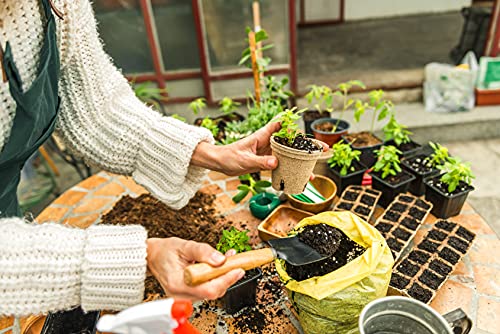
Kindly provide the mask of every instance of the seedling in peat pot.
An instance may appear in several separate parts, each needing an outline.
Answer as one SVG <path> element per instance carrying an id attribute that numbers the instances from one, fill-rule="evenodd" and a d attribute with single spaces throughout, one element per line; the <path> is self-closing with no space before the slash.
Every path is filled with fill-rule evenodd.
<path id="1" fill-rule="evenodd" d="M 291 109 L 288 109 L 281 113 L 278 120 L 281 124 L 281 129 L 273 134 L 273 136 L 285 139 L 288 144 L 291 148 L 295 140 L 299 134 L 297 121 L 301 118 L 300 114 L 307 109 L 303 109 L 296 112 L 294 111 L 298 108 L 295 107 Z"/>
<path id="2" fill-rule="evenodd" d="M 392 175 L 394 176 L 401 172 L 402 170 L 399 164 L 400 162 L 399 155 L 397 155 L 402 153 L 394 146 L 385 146 L 381 149 L 374 152 L 377 154 L 378 159 L 374 167 L 374 172 L 380 172 L 382 179 L 385 179 L 387 176 Z"/>
<path id="3" fill-rule="evenodd" d="M 340 175 L 344 176 L 351 172 L 356 171 L 353 165 L 353 161 L 359 161 L 359 157 L 361 153 L 359 150 L 353 150 L 349 144 L 344 143 L 341 141 L 332 146 L 333 153 L 332 157 L 328 161 L 331 168 L 337 167 L 340 171 Z"/>
<path id="4" fill-rule="evenodd" d="M 250 192 L 254 195 L 265 192 L 265 189 L 271 186 L 270 182 L 265 180 L 255 181 L 253 177 L 249 174 L 246 174 L 239 177 L 240 181 L 248 181 L 249 185 L 241 184 L 236 188 L 240 191 L 231 199 L 236 203 L 238 203 L 246 197 L 249 192 Z"/>

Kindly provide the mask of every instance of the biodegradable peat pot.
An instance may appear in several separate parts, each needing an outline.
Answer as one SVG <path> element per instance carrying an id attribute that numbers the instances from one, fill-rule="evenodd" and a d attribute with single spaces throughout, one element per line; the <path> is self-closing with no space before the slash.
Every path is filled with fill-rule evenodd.
<path id="1" fill-rule="evenodd" d="M 375 153 L 375 151 L 380 149 L 383 145 L 383 141 L 372 133 L 364 131 L 365 132 L 352 133 L 342 136 L 345 142 L 351 144 L 352 148 L 361 151 L 360 160 L 361 163 L 368 168 L 371 168 L 375 163 L 377 159 Z"/>
<path id="2" fill-rule="evenodd" d="M 388 145 L 394 146 L 399 150 L 401 151 L 400 157 L 405 158 L 407 158 L 417 154 L 421 152 L 422 150 L 422 146 L 418 143 L 411 140 L 407 143 L 402 144 L 398 146 L 394 141 L 395 140 L 389 140 L 384 143 L 384 146 L 390 146 Z"/>
<path id="3" fill-rule="evenodd" d="M 282 191 L 287 194 L 298 194 L 302 193 L 314 169 L 316 162 L 323 152 L 323 147 L 319 141 L 309 138 L 318 148 L 318 150 L 310 152 L 296 149 L 288 147 L 277 142 L 273 136 L 270 142 L 273 154 L 278 160 L 278 167 L 272 171 L 272 185 L 275 190 Z"/>
<path id="4" fill-rule="evenodd" d="M 375 172 L 369 173 L 372 177 L 372 188 L 382 191 L 382 195 L 378 203 L 385 208 L 391 203 L 398 194 L 403 193 L 407 191 L 411 182 L 415 179 L 415 176 L 404 171 L 403 171 L 394 176 L 389 176 L 385 179 L 382 179 L 380 173 Z"/>
<path id="5" fill-rule="evenodd" d="M 350 185 L 362 185 L 363 176 L 367 169 L 366 167 L 356 161 L 353 161 L 352 166 L 356 169 L 352 172 L 350 172 L 344 176 L 340 175 L 340 170 L 336 167 L 334 168 L 330 167 L 330 176 L 337 186 L 338 194 L 342 194 L 345 188 Z"/>
<path id="6" fill-rule="evenodd" d="M 470 191 L 474 190 L 474 187 L 462 182 L 459 185 L 455 191 L 451 194 L 441 187 L 442 184 L 440 180 L 441 175 L 424 179 L 425 187 L 425 199 L 433 204 L 433 208 L 431 212 L 434 216 L 444 219 L 458 215 L 460 212 Z"/>
<path id="7" fill-rule="evenodd" d="M 257 290 L 258 279 L 262 276 L 262 272 L 260 268 L 256 268 L 247 271 L 242 279 L 237 282 L 227 289 L 226 293 L 223 297 L 224 307 L 225 311 L 230 314 L 234 314 L 241 310 L 242 308 L 255 305 L 256 299 L 256 288 Z"/>
<path id="8" fill-rule="evenodd" d="M 333 118 L 323 118 L 316 120 L 312 123 L 311 128 L 315 138 L 326 143 L 331 147 L 340 140 L 343 135 L 347 134 L 350 124 L 346 121 Z M 337 125 L 337 126 L 334 132 L 332 132 L 333 128 Z"/>
<path id="9" fill-rule="evenodd" d="M 422 196 L 425 192 L 425 188 L 424 179 L 434 176 L 439 174 L 439 170 L 425 165 L 425 161 L 426 155 L 421 154 L 402 160 L 401 163 L 402 169 L 415 176 L 415 180 L 411 182 L 408 190 L 413 194 L 417 196 Z"/>
<path id="10" fill-rule="evenodd" d="M 306 134 L 311 135 L 313 134 L 311 126 L 314 121 L 321 118 L 326 118 L 330 117 L 330 112 L 326 111 L 318 112 L 320 111 L 314 110 L 306 110 L 303 114 L 302 118 L 304 123 L 304 129 Z"/>

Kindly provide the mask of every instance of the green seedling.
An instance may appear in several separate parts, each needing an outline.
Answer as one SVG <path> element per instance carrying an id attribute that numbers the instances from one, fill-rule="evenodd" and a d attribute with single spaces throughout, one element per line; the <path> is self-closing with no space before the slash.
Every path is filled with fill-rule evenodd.
<path id="1" fill-rule="evenodd" d="M 394 114 L 392 114 L 389 121 L 383 128 L 385 136 L 385 141 L 393 140 L 397 146 L 410 142 L 411 140 L 409 136 L 413 134 L 408 129 L 408 127 L 400 123 L 395 119 Z"/>
<path id="2" fill-rule="evenodd" d="M 205 98 L 200 98 L 193 100 L 188 106 L 191 111 L 196 115 L 200 112 L 205 108 L 206 108 L 206 102 Z"/>
<path id="3" fill-rule="evenodd" d="M 173 114 L 169 117 L 175 118 L 173 119 L 181 120 L 179 121 L 185 122 L 187 121 L 186 118 L 183 117 L 178 114 Z"/>
<path id="4" fill-rule="evenodd" d="M 369 102 L 368 103 L 357 100 L 354 104 L 354 118 L 356 122 L 360 121 L 361 116 L 363 116 L 368 109 L 372 112 L 372 117 L 370 129 L 370 132 L 373 133 L 376 120 L 381 121 L 387 117 L 392 112 L 393 108 L 393 104 L 391 101 L 383 99 L 385 94 L 383 90 L 373 90 L 368 94 L 369 98 Z"/>
<path id="5" fill-rule="evenodd" d="M 281 129 L 273 134 L 274 136 L 286 139 L 289 145 L 292 145 L 295 139 L 299 134 L 299 127 L 297 121 L 302 117 L 299 115 L 307 109 L 303 109 L 296 112 L 294 111 L 298 108 L 294 107 L 294 108 L 283 111 L 279 116 L 278 121 L 281 122 Z"/>
<path id="6" fill-rule="evenodd" d="M 244 49 L 240 59 L 238 65 L 243 65 L 249 68 L 253 67 L 252 66 L 251 61 L 251 55 L 250 47 Z M 259 70 L 259 72 L 263 72 L 269 66 L 271 62 L 271 58 L 267 57 L 257 57 L 257 63 Z M 263 29 L 255 33 L 255 41 L 257 45 L 261 44 L 262 46 L 264 41 L 266 41 L 269 37 L 266 31 Z M 256 53 L 260 53 L 273 47 L 272 43 L 256 49 Z M 246 36 L 253 30 L 251 28 L 247 27 L 246 30 Z M 249 43 L 248 38 L 245 39 L 247 46 Z"/>
<path id="7" fill-rule="evenodd" d="M 330 112 L 334 111 L 334 97 L 342 97 L 342 107 L 340 116 L 333 128 L 331 132 L 335 132 L 341 119 L 342 119 L 346 110 L 352 106 L 358 101 L 361 103 L 361 101 L 348 98 L 348 94 L 350 89 L 355 86 L 365 89 L 366 87 L 360 80 L 352 80 L 347 82 L 338 84 L 337 86 L 337 90 L 334 91 L 330 88 L 326 86 L 309 85 L 310 91 L 305 96 L 310 105 L 315 100 L 315 108 L 320 112 L 323 110 Z"/>
<path id="8" fill-rule="evenodd" d="M 448 149 L 438 143 L 429 142 L 429 146 L 433 149 L 433 152 L 429 157 L 425 159 L 427 164 L 431 166 L 431 167 L 438 168 L 438 167 L 443 165 L 452 158 L 449 155 Z"/>
<path id="9" fill-rule="evenodd" d="M 349 171 L 355 171 L 354 166 L 352 166 L 353 161 L 359 161 L 360 159 L 361 151 L 352 149 L 351 145 L 339 141 L 332 146 L 333 153 L 332 157 L 328 161 L 331 168 L 336 167 L 340 168 L 340 175 L 344 176 L 348 174 Z"/>
<path id="10" fill-rule="evenodd" d="M 453 193 L 462 181 L 463 182 L 470 185 L 475 177 L 473 174 L 469 163 L 465 163 L 456 158 L 449 158 L 444 164 L 437 167 L 437 168 L 446 173 L 441 176 L 440 181 L 444 183 L 448 186 L 448 192 Z"/>
<path id="11" fill-rule="evenodd" d="M 241 104 L 238 102 L 233 101 L 232 99 L 228 97 L 224 97 L 219 103 L 219 109 L 222 113 L 226 115 L 231 113 L 237 109 Z"/>
<path id="12" fill-rule="evenodd" d="M 160 110 L 161 106 L 161 102 L 165 99 L 164 96 L 167 92 L 165 88 L 158 88 L 155 84 L 151 82 L 147 82 L 137 83 L 132 82 L 133 89 L 136 96 L 144 103 L 152 107 L 156 110 Z"/>
<path id="13" fill-rule="evenodd" d="M 215 138 L 218 135 L 219 131 L 219 129 L 216 123 L 211 119 L 208 116 L 203 119 L 201 124 L 199 125 L 209 130 Z"/>
<path id="14" fill-rule="evenodd" d="M 236 203 L 238 203 L 246 197 L 250 192 L 254 195 L 265 192 L 265 190 L 271 186 L 270 182 L 265 180 L 255 181 L 250 174 L 246 174 L 239 177 L 240 181 L 248 181 L 249 185 L 241 184 L 236 188 L 240 191 L 231 199 Z"/>
<path id="15" fill-rule="evenodd" d="M 249 232 L 248 230 L 242 231 L 237 230 L 233 225 L 229 230 L 222 230 L 222 236 L 216 246 L 217 250 L 224 254 L 225 253 L 233 248 L 237 253 L 248 251 L 252 249 L 249 243 L 250 238 L 247 233 Z"/>
<path id="16" fill-rule="evenodd" d="M 402 170 L 399 164 L 400 163 L 399 156 L 402 152 L 394 146 L 388 145 L 390 146 L 385 146 L 380 149 L 375 151 L 376 155 L 377 155 L 378 159 L 374 167 L 374 172 L 381 172 L 382 179 L 385 179 L 387 176 L 392 175 L 394 176 L 401 172 Z"/>

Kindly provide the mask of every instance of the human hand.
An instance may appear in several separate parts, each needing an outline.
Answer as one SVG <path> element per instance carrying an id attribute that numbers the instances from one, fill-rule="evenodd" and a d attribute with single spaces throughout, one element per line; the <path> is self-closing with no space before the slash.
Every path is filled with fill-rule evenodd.
<path id="1" fill-rule="evenodd" d="M 173 237 L 164 239 L 154 238 L 147 239 L 147 258 L 148 268 L 161 284 L 167 295 L 173 297 L 193 300 L 216 299 L 222 297 L 228 288 L 244 276 L 245 272 L 243 269 L 235 269 L 217 278 L 193 287 L 186 285 L 184 281 L 184 270 L 187 266 L 196 262 L 200 262 L 207 263 L 216 267 L 222 265 L 227 258 L 208 244 L 195 242 Z M 234 255 L 234 250 L 226 252 L 226 256 Z"/>

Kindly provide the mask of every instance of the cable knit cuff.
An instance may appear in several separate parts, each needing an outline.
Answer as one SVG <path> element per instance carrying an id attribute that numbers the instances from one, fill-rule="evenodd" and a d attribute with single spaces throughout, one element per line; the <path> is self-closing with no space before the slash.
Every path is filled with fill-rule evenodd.
<path id="1" fill-rule="evenodd" d="M 132 177 L 147 189 L 156 197 L 174 209 L 183 208 L 201 185 L 202 180 L 207 171 L 202 168 L 190 165 L 191 157 L 196 147 L 201 141 L 214 142 L 212 134 L 207 129 L 190 125 L 170 117 L 162 117 L 158 115 L 153 121 L 151 128 L 148 132 L 137 158 L 137 165 Z"/>
<path id="2" fill-rule="evenodd" d="M 144 288 L 144 282 L 146 274 L 146 242 L 147 234 L 144 228 L 138 225 L 130 226 L 95 225 L 87 229 L 87 241 L 84 250 L 84 257 L 82 266 L 81 287 L 81 304 L 83 309 L 87 311 L 100 309 L 115 310 L 120 310 L 139 303 L 143 300 Z"/>

